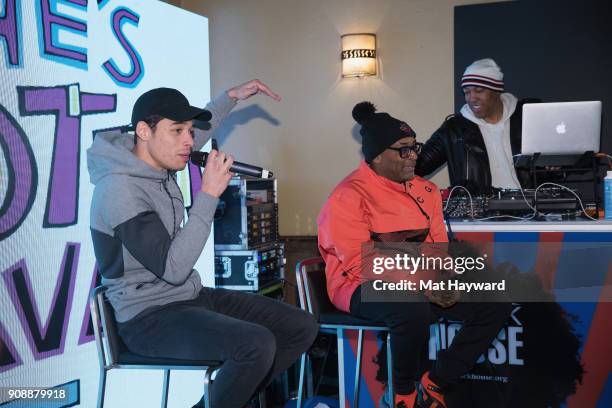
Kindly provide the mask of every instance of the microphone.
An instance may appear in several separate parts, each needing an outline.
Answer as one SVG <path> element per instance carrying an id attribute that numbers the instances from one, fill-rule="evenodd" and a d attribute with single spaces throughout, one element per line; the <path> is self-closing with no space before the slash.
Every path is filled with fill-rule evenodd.
<path id="1" fill-rule="evenodd" d="M 237 162 L 233 162 L 233 163 L 229 170 L 234 173 L 251 176 L 259 178 L 269 178 L 273 177 L 273 172 L 259 167 L 248 164 Z M 190 161 L 197 166 L 204 167 L 208 156 L 208 152 L 195 151 L 190 154 Z"/>

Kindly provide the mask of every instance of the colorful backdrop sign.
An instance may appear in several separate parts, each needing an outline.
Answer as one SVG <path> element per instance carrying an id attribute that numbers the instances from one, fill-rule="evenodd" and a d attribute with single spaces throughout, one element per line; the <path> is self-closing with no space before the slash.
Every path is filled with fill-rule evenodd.
<path id="1" fill-rule="evenodd" d="M 0 0 L 0 203 L 0 387 L 54 387 L 64 384 L 70 395 L 60 406 L 95 406 L 98 382 L 98 360 L 90 324 L 88 297 L 95 283 L 96 267 L 89 229 L 89 212 L 92 190 L 86 166 L 85 154 L 97 130 L 128 124 L 134 100 L 144 91 L 161 85 L 179 88 L 195 104 L 204 105 L 210 97 L 207 19 L 158 1 L 90 0 Z M 161 393 L 162 375 L 155 372 L 111 372 L 109 376 L 107 406 L 152 406 L 158 404 Z M 182 388 L 171 393 L 170 406 L 188 406 L 199 399 L 203 377 L 198 373 L 178 373 L 171 386 Z M 209 242 L 197 267 L 208 285 L 213 283 L 212 246 Z M 187 204 L 191 198 L 188 172 L 180 176 Z M 19 406 L 6 392 L 0 392 L 0 406 Z"/>

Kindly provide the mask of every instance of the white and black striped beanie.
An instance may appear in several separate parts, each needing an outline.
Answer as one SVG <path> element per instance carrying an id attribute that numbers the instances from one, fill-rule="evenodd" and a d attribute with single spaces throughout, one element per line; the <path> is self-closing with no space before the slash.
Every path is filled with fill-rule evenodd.
<path id="1" fill-rule="evenodd" d="M 461 87 L 472 86 L 487 88 L 499 92 L 503 92 L 504 90 L 503 74 L 500 68 L 492 58 L 485 58 L 474 62 L 466 68 L 461 81 Z"/>

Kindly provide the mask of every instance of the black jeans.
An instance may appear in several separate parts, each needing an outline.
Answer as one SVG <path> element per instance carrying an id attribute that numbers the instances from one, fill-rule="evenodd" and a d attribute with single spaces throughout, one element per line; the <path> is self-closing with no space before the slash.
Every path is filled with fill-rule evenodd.
<path id="1" fill-rule="evenodd" d="M 318 326 L 313 316 L 293 306 L 255 294 L 221 289 L 203 288 L 197 299 L 169 304 L 119 325 L 119 334 L 131 352 L 146 356 L 183 359 L 206 360 L 218 360 L 224 362 L 211 388 L 211 401 L 213 406 L 242 407 L 258 389 L 266 385 L 291 365 L 313 343 L 318 331 Z"/>
<path id="2" fill-rule="evenodd" d="M 400 394 L 408 394 L 414 390 L 414 383 L 423 371 L 429 337 L 429 324 L 439 317 L 463 321 L 463 325 L 448 349 L 440 351 L 430 373 L 430 378 L 440 386 L 444 387 L 454 383 L 472 368 L 481 354 L 485 352 L 507 320 L 511 312 L 511 303 L 499 301 L 493 302 L 459 302 L 448 308 L 441 308 L 429 302 L 425 297 L 406 291 L 400 295 L 406 297 L 402 302 L 362 301 L 362 293 L 374 291 L 372 282 L 366 282 L 355 290 L 351 298 L 350 307 L 351 314 L 366 319 L 378 322 L 383 322 L 390 328 L 391 338 L 391 350 L 393 358 L 393 374 L 395 391 Z"/>

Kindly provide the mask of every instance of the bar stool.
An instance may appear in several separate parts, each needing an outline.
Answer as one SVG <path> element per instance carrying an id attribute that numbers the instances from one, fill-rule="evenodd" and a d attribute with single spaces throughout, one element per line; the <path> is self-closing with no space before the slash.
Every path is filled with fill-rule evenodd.
<path id="1" fill-rule="evenodd" d="M 335 333 L 337 337 L 338 353 L 339 407 L 345 407 L 346 393 L 344 382 L 344 355 L 343 350 L 344 346 L 345 330 L 358 330 L 358 346 L 356 360 L 356 369 L 354 381 L 354 388 L 353 407 L 358 408 L 359 400 L 363 335 L 365 331 L 385 331 L 387 335 L 387 364 L 389 400 L 393 402 L 394 398 L 392 375 L 392 357 L 390 345 L 390 335 L 388 327 L 383 323 L 375 322 L 358 318 L 336 309 L 328 297 L 326 284 L 325 263 L 321 257 L 307 259 L 297 263 L 296 268 L 296 280 L 301 308 L 316 316 L 322 332 Z M 298 394 L 297 408 L 301 408 L 305 378 L 305 372 L 308 356 L 305 352 L 301 358 Z"/>
<path id="2" fill-rule="evenodd" d="M 204 402 L 205 408 L 210 408 L 210 387 L 212 374 L 221 367 L 221 361 L 183 360 L 145 357 L 130 352 L 122 341 L 117 332 L 115 317 L 112 308 L 104 296 L 106 289 L 103 285 L 94 289 L 90 299 L 90 306 L 93 325 L 100 366 L 100 375 L 97 408 L 103 408 L 106 385 L 106 375 L 112 369 L 143 369 L 164 370 L 161 408 L 167 408 L 170 374 L 170 370 L 204 370 Z"/>

